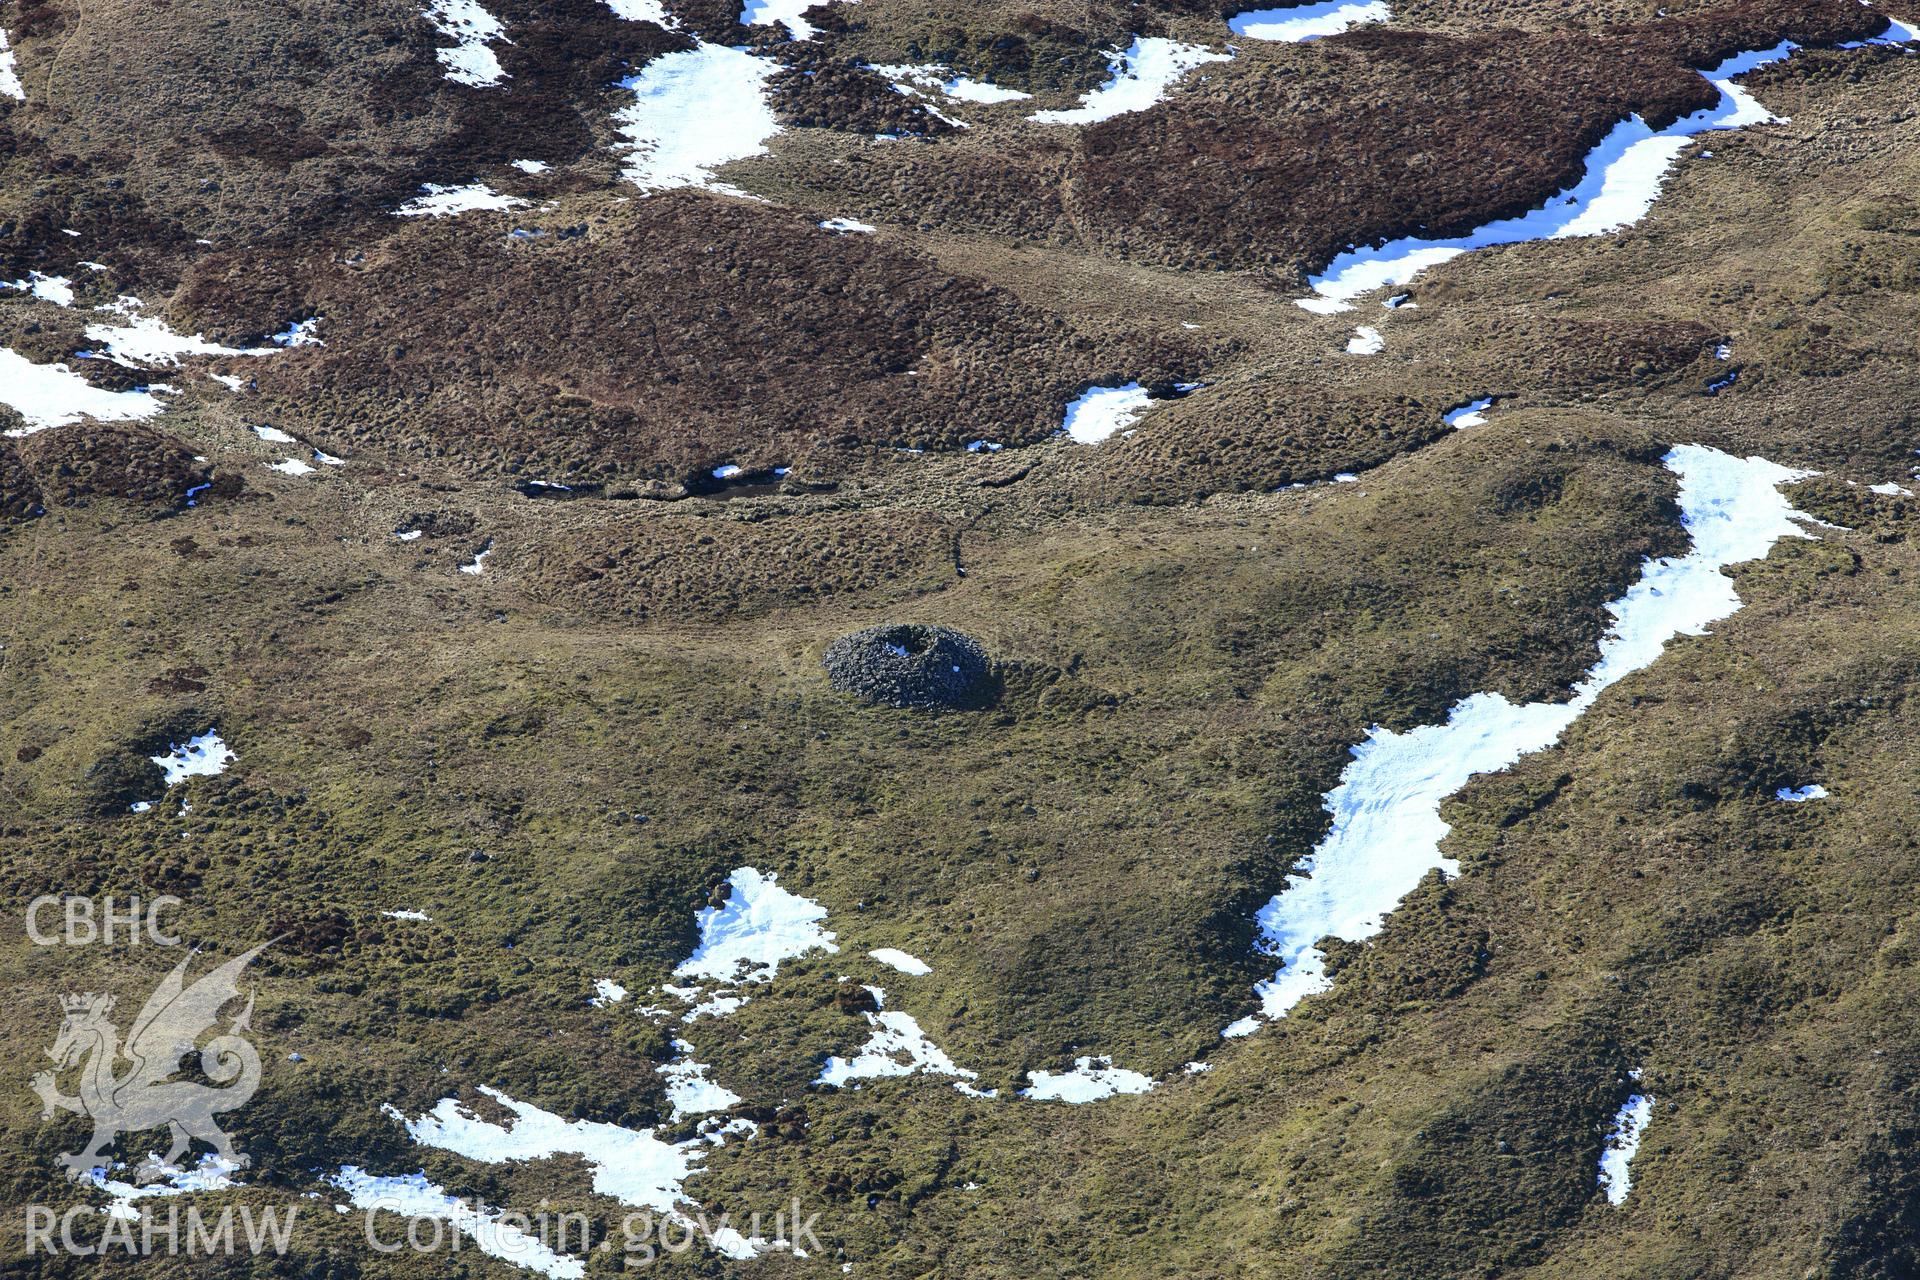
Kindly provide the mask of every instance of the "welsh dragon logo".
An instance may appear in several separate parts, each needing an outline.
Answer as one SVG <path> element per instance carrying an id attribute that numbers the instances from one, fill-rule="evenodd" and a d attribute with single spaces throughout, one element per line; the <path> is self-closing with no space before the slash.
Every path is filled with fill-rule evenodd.
<path id="1" fill-rule="evenodd" d="M 58 1157 L 71 1180 L 80 1180 L 108 1164 L 106 1152 L 120 1134 L 167 1129 L 172 1144 L 162 1160 L 143 1162 L 136 1177 L 143 1183 L 158 1179 L 179 1163 L 194 1139 L 206 1144 L 235 1169 L 251 1163 L 213 1117 L 243 1107 L 259 1086 L 262 1065 L 255 1049 L 245 1037 L 253 1007 L 252 995 L 224 1032 L 199 1045 L 200 1036 L 218 1022 L 222 1008 L 242 996 L 236 984 L 241 972 L 270 942 L 236 957 L 186 986 L 186 958 L 160 983 L 132 1023 L 123 1046 L 110 1016 L 115 1002 L 110 995 L 88 993 L 62 997 L 63 1026 L 48 1053 L 57 1067 L 36 1074 L 31 1085 L 43 1101 L 42 1120 L 50 1119 L 57 1109 L 83 1114 L 93 1120 L 93 1136 L 81 1151 Z M 182 1058 L 199 1047 L 199 1070 L 208 1082 L 177 1078 Z M 61 1094 L 57 1076 L 78 1067 L 78 1094 Z M 121 1060 L 131 1064 L 115 1073 Z"/>

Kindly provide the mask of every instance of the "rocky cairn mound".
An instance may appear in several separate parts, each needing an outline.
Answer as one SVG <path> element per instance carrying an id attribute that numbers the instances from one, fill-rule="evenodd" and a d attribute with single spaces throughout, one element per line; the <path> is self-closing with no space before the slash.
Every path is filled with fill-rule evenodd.
<path id="1" fill-rule="evenodd" d="M 990 684 L 990 663 L 984 649 L 972 637 L 946 627 L 905 624 L 869 628 L 835 639 L 822 659 L 832 687 L 871 702 L 905 708 L 935 709 L 974 706 L 985 702 Z"/>

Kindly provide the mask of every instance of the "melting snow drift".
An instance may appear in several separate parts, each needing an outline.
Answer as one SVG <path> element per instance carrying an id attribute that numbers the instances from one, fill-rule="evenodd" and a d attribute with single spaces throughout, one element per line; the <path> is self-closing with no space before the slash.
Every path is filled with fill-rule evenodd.
<path id="1" fill-rule="evenodd" d="M 1129 425 L 1152 404 L 1145 388 L 1136 381 L 1117 388 L 1093 387 L 1067 405 L 1063 428 L 1073 441 L 1085 444 L 1100 443 Z"/>
<path id="2" fill-rule="evenodd" d="M 924 976 L 931 973 L 931 967 L 915 956 L 895 948 L 880 948 L 868 952 L 870 957 L 904 974 L 912 976 Z"/>
<path id="3" fill-rule="evenodd" d="M 527 202 L 523 199 L 498 193 L 485 184 L 476 182 L 464 185 L 421 184 L 423 193 L 395 209 L 396 217 L 443 217 L 476 210 L 504 211 L 524 206 Z"/>
<path id="4" fill-rule="evenodd" d="M 1022 1096 L 1030 1099 L 1082 1103 L 1098 1101 L 1117 1094 L 1141 1094 L 1151 1090 L 1156 1082 L 1141 1073 L 1114 1067 L 1111 1057 L 1078 1057 L 1073 1071 L 1061 1073 L 1029 1071 L 1030 1086 L 1020 1091 Z"/>
<path id="5" fill-rule="evenodd" d="M 585 1120 L 569 1120 L 485 1086 L 480 1091 L 513 1115 L 508 1125 L 481 1119 L 451 1097 L 442 1099 L 430 1113 L 409 1121 L 390 1106 L 387 1113 L 402 1121 L 414 1141 L 486 1163 L 548 1159 L 560 1155 L 578 1155 L 592 1171 L 592 1189 L 632 1207 L 646 1209 L 705 1235 L 711 1247 L 729 1257 L 752 1257 L 758 1246 L 724 1224 L 711 1230 L 689 1218 L 680 1206 L 688 1202 L 682 1184 L 696 1172 L 709 1147 L 724 1142 L 730 1133 L 752 1132 L 751 1121 L 736 1121 L 675 1145 L 658 1140 L 651 1129 L 633 1130 L 612 1124 Z"/>
<path id="6" fill-rule="evenodd" d="M 437 58 L 445 68 L 445 78 L 470 87 L 489 87 L 498 85 L 508 77 L 488 43 L 504 38 L 504 27 L 475 0 L 434 0 L 423 12 L 440 33 L 456 42 L 455 47 L 438 49 Z"/>
<path id="7" fill-rule="evenodd" d="M 713 171 L 726 163 L 766 153 L 765 141 L 781 131 L 768 100 L 765 82 L 776 64 L 738 49 L 702 43 L 694 49 L 666 54 L 647 63 L 640 74 L 621 83 L 635 94 L 635 103 L 616 114 L 616 125 L 627 138 L 630 156 L 624 175 L 644 190 L 656 191 L 693 186 L 735 195 L 746 194 L 733 186 L 714 180 Z"/>
<path id="8" fill-rule="evenodd" d="M 384 1211 L 408 1218 L 444 1221 L 470 1240 L 484 1254 L 560 1280 L 574 1280 L 585 1275 L 585 1264 L 579 1259 L 556 1253 L 537 1237 L 504 1220 L 504 1215 L 473 1207 L 428 1180 L 423 1171 L 406 1175 L 376 1176 L 357 1166 L 343 1166 L 332 1182 L 347 1194 L 355 1207 L 371 1212 Z"/>
<path id="9" fill-rule="evenodd" d="M 569 1121 L 489 1087 L 481 1091 L 514 1114 L 507 1126 L 482 1120 L 452 1098 L 443 1098 L 430 1113 L 404 1123 L 414 1141 L 487 1163 L 548 1158 L 562 1153 L 578 1155 L 594 1167 L 593 1189 L 628 1204 L 670 1212 L 680 1197 L 680 1185 L 692 1171 L 698 1155 L 657 1140 L 650 1130 L 629 1130 L 615 1125 L 590 1121 Z"/>
<path id="10" fill-rule="evenodd" d="M 801 15 L 818 0 L 745 0 L 739 22 L 745 26 L 768 25 L 783 25 L 792 39 L 800 41 L 810 40 L 817 32 Z"/>
<path id="11" fill-rule="evenodd" d="M 920 1072 L 969 1080 L 977 1079 L 977 1073 L 960 1068 L 929 1040 L 915 1018 L 902 1012 L 881 1010 L 864 1014 L 874 1033 L 854 1058 L 829 1057 L 815 1083 L 841 1088 L 859 1079 L 898 1077 Z M 870 986 L 866 988 L 878 1005 L 884 1004 L 885 990 Z"/>
<path id="12" fill-rule="evenodd" d="M 752 867 L 741 867 L 730 874 L 731 892 L 723 908 L 705 907 L 696 914 L 701 940 L 692 955 L 674 970 L 676 977 L 697 977 L 725 981 L 765 982 L 771 979 L 781 962 L 815 949 L 837 952 L 834 934 L 819 927 L 827 912 L 820 904 L 779 887 L 773 874 L 764 875 Z"/>
<path id="13" fill-rule="evenodd" d="M 1819 784 L 1810 784 L 1795 788 L 1781 788 L 1776 790 L 1775 795 L 1777 800 L 1797 804 L 1827 798 L 1830 794 L 1826 788 Z"/>
<path id="14" fill-rule="evenodd" d="M 25 420 L 25 427 L 8 430 L 7 436 L 19 437 L 89 418 L 105 421 L 139 420 L 159 415 L 165 407 L 149 390 L 112 391 L 94 386 L 64 364 L 38 365 L 9 348 L 0 348 L 0 402 L 17 411 Z"/>
<path id="15" fill-rule="evenodd" d="M 1281 1018 L 1300 1000 L 1329 986 L 1317 941 L 1329 935 L 1356 942 L 1380 932 L 1384 916 L 1434 868 L 1457 875 L 1459 864 L 1439 852 L 1450 826 L 1440 818 L 1440 805 L 1477 774 L 1508 768 L 1523 756 L 1549 748 L 1611 685 L 1651 664 L 1674 636 L 1704 634 L 1708 625 L 1732 615 L 1741 605 L 1725 567 L 1765 556 L 1780 538 L 1810 536 L 1793 522 L 1807 517 L 1793 509 L 1776 487 L 1807 475 L 1759 458 L 1739 459 L 1701 445 L 1675 447 L 1664 461 L 1679 478 L 1679 502 L 1692 544 L 1688 554 L 1645 562 L 1639 581 L 1608 607 L 1614 622 L 1600 645 L 1600 657 L 1566 701 L 1515 705 L 1498 693 L 1476 693 L 1455 704 L 1447 721 L 1398 733 L 1377 727 L 1351 751 L 1352 760 L 1324 802 L 1332 818 L 1330 831 L 1258 915 L 1262 952 L 1281 960 L 1277 974 L 1256 986 L 1264 1017 Z M 1259 1020 L 1249 1016 L 1225 1030 L 1230 1037 L 1252 1033 Z"/>
<path id="16" fill-rule="evenodd" d="M 1080 107 L 1066 110 L 1048 110 L 1035 113 L 1029 118 L 1038 123 L 1082 125 L 1091 124 L 1152 107 L 1165 96 L 1174 83 L 1192 69 L 1207 62 L 1228 60 L 1232 55 L 1159 37 L 1140 37 L 1126 50 L 1109 54 L 1114 77 L 1106 84 L 1083 96 Z"/>
<path id="17" fill-rule="evenodd" d="M 666 11 L 662 0 L 607 0 L 608 7 L 618 16 L 628 20 L 652 22 L 664 28 L 674 28 L 679 25 Z"/>
<path id="18" fill-rule="evenodd" d="M 1443 416 L 1444 423 L 1457 429 L 1486 424 L 1486 412 L 1493 403 L 1492 398 L 1480 398 L 1446 412 Z"/>
<path id="19" fill-rule="evenodd" d="M 1339 33 L 1357 25 L 1386 21 L 1392 16 L 1385 0 L 1323 0 L 1323 2 L 1290 7 L 1253 10 L 1238 14 L 1229 19 L 1229 28 L 1235 35 L 1258 40 L 1289 42 L 1301 42 Z"/>
<path id="20" fill-rule="evenodd" d="M 105 359 L 129 369 L 178 366 L 181 356 L 269 356 L 279 353 L 275 347 L 235 348 L 208 341 L 202 334 L 182 335 L 175 331 L 162 319 L 141 314 L 142 304 L 138 298 L 123 295 L 113 304 L 97 309 L 123 317 L 125 324 L 89 324 L 84 332 L 90 340 L 104 344 L 101 349 L 83 353 L 84 358 Z"/>
<path id="21" fill-rule="evenodd" d="M 723 1110 L 740 1102 L 740 1097 L 707 1077 L 708 1065 L 692 1060 L 693 1047 L 684 1040 L 677 1039 L 672 1042 L 679 1057 L 673 1062 L 657 1069 L 666 1083 L 666 1091 L 674 1122 Z"/>
<path id="22" fill-rule="evenodd" d="M 1411 237 L 1343 253 L 1310 282 L 1315 295 L 1298 303 L 1306 309 L 1327 314 L 1348 309 L 1354 298 L 1384 286 L 1408 282 L 1422 270 L 1474 249 L 1537 240 L 1600 235 L 1633 224 L 1648 214 L 1678 156 L 1696 134 L 1774 121 L 1774 117 L 1732 79 L 1789 55 L 1796 46 L 1785 41 L 1774 48 L 1735 55 L 1704 74 L 1720 92 L 1719 103 L 1655 132 L 1637 114 L 1616 125 L 1587 156 L 1584 176 L 1577 185 L 1550 198 L 1539 208 L 1517 217 L 1490 222 L 1461 237 L 1431 240 Z"/>
<path id="23" fill-rule="evenodd" d="M 923 91 L 939 91 L 951 100 L 987 105 L 1030 99 L 1030 94 L 961 76 L 954 76 L 949 68 L 934 64 L 870 64 L 869 69 L 893 81 L 897 90 L 911 96 L 921 96 Z"/>
<path id="24" fill-rule="evenodd" d="M 24 101 L 26 97 L 22 83 L 19 79 L 16 68 L 16 56 L 10 45 L 6 32 L 0 28 L 0 96 L 5 96 Z"/>
<path id="25" fill-rule="evenodd" d="M 156 1177 L 146 1182 L 129 1182 L 111 1177 L 108 1168 L 96 1167 L 88 1171 L 88 1180 L 97 1188 L 112 1197 L 114 1202 L 107 1209 L 109 1216 L 138 1221 L 139 1213 L 130 1202 L 150 1197 L 167 1197 L 197 1192 L 229 1189 L 237 1185 L 231 1177 L 240 1166 L 214 1152 L 205 1152 L 194 1167 L 184 1168 L 166 1163 L 150 1152 L 143 1166 Z"/>
<path id="26" fill-rule="evenodd" d="M 151 757 L 152 761 L 161 768 L 165 778 L 165 785 L 170 788 L 194 776 L 217 776 L 237 757 L 216 732 L 210 731 L 193 738 L 183 745 L 170 745 L 167 754 Z"/>
<path id="27" fill-rule="evenodd" d="M 76 298 L 69 277 L 45 274 L 38 271 L 30 271 L 25 278 L 13 282 L 0 281 L 0 287 L 24 291 L 39 299 L 61 307 L 71 307 Z M 0 33 L 0 49 L 4 49 L 4 33 Z"/>
<path id="28" fill-rule="evenodd" d="M 1630 1097 L 1617 1113 L 1599 1164 L 1598 1182 L 1610 1204 L 1617 1206 L 1624 1203 L 1631 1189 L 1630 1164 L 1636 1155 L 1651 1115 L 1655 1100 L 1651 1096 L 1637 1093 Z M 1636 1071 L 1631 1074 L 1636 1081 L 1641 1073 Z"/>

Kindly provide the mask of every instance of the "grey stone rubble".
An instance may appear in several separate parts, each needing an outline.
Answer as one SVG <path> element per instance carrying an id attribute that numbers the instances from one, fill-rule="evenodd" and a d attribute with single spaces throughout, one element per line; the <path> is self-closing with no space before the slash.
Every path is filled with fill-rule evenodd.
<path id="1" fill-rule="evenodd" d="M 989 691 L 991 664 L 983 647 L 971 637 L 948 628 L 913 624 L 897 624 L 870 628 L 835 639 L 822 660 L 832 687 L 871 702 L 905 708 L 937 709 L 980 705 Z"/>

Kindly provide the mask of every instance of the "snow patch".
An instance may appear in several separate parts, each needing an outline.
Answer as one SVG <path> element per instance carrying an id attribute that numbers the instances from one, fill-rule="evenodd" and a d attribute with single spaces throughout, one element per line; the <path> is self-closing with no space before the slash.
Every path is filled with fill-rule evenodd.
<path id="1" fill-rule="evenodd" d="M 1869 491 L 1884 496 L 1913 496 L 1912 491 L 1894 482 L 1886 482 L 1869 485 Z"/>
<path id="2" fill-rule="evenodd" d="M 941 86 L 942 93 L 954 100 L 986 105 L 1031 99 L 1030 93 L 960 76 L 945 81 Z"/>
<path id="3" fill-rule="evenodd" d="M 1118 387 L 1092 387 L 1066 406 L 1063 429 L 1076 443 L 1099 444 L 1130 424 L 1152 404 L 1146 389 L 1136 381 Z"/>
<path id="4" fill-rule="evenodd" d="M 1781 788 L 1776 790 L 1775 795 L 1778 800 L 1791 803 L 1804 803 L 1809 801 L 1827 798 L 1830 794 L 1826 788 L 1819 784 L 1810 784 L 1795 788 Z"/>
<path id="5" fill-rule="evenodd" d="M 906 1013 L 882 1009 L 864 1014 L 873 1032 L 854 1058 L 829 1057 L 815 1083 L 838 1088 L 857 1080 L 906 1076 L 920 1072 L 971 1081 L 979 1078 L 976 1072 L 960 1068 L 928 1039 L 916 1019 Z M 884 1005 L 885 990 L 870 986 L 866 988 L 878 1005 Z"/>
<path id="6" fill-rule="evenodd" d="M 23 85 L 18 77 L 16 65 L 16 56 L 9 42 L 7 34 L 4 29 L 0 29 L 0 96 L 6 96 L 22 101 L 26 99 Z"/>
<path id="7" fill-rule="evenodd" d="M 739 1096 L 708 1078 L 709 1066 L 692 1060 L 693 1047 L 687 1042 L 676 1038 L 673 1043 L 679 1057 L 675 1061 L 656 1069 L 666 1082 L 666 1094 L 672 1109 L 672 1120 L 676 1123 L 685 1119 L 726 1109 L 742 1101 Z"/>
<path id="8" fill-rule="evenodd" d="M 317 335 L 317 327 L 322 317 L 316 315 L 302 320 L 291 322 L 287 328 L 278 333 L 271 335 L 270 341 L 283 348 L 326 345 Z"/>
<path id="9" fill-rule="evenodd" d="M 100 349 L 81 353 L 83 358 L 105 359 L 129 369 L 178 366 L 181 356 L 268 356 L 277 354 L 276 349 L 268 347 L 236 348 L 208 341 L 202 334 L 180 335 L 163 320 L 141 314 L 143 303 L 136 297 L 122 296 L 116 302 L 96 309 L 120 316 L 126 324 L 89 324 L 84 332 L 88 339 L 105 345 Z"/>
<path id="10" fill-rule="evenodd" d="M 869 64 L 868 68 L 894 82 L 898 91 L 917 97 L 925 92 L 938 91 L 951 100 L 987 105 L 1030 99 L 1032 94 L 961 76 L 952 75 L 950 69 L 936 64 Z"/>
<path id="11" fill-rule="evenodd" d="M 776 65 L 739 49 L 702 43 L 692 50 L 669 53 L 648 62 L 639 75 L 623 80 L 620 86 L 635 93 L 634 103 L 616 114 L 616 125 L 625 138 L 629 159 L 623 175 L 646 192 L 685 187 L 699 187 L 737 196 L 745 193 L 714 178 L 714 170 L 728 163 L 766 153 L 765 141 L 781 131 L 768 99 L 766 80 Z"/>
<path id="12" fill-rule="evenodd" d="M 26 426 L 8 430 L 5 435 L 16 438 L 89 418 L 104 421 L 142 420 L 160 414 L 165 407 L 149 390 L 111 391 L 94 386 L 64 364 L 38 365 L 9 348 L 0 347 L 0 401 L 23 416 Z"/>
<path id="13" fill-rule="evenodd" d="M 75 299 L 70 279 L 63 276 L 53 276 L 30 270 L 25 278 L 13 282 L 0 281 L 0 288 L 9 288 L 24 291 L 41 300 L 51 302 L 60 307 L 71 307 Z M 0 31 L 0 50 L 4 50 L 4 33 Z"/>
<path id="14" fill-rule="evenodd" d="M 503 211 L 527 205 L 526 200 L 496 192 L 484 183 L 477 182 L 463 185 L 420 184 L 423 194 L 399 206 L 395 211 L 397 217 L 445 217 L 471 211 Z"/>
<path id="15" fill-rule="evenodd" d="M 606 0 L 609 8 L 620 18 L 637 21 L 649 21 L 665 28 L 675 28 L 678 24 L 666 11 L 661 0 Z"/>
<path id="16" fill-rule="evenodd" d="M 469 1205 L 428 1180 L 423 1171 L 405 1175 L 374 1175 L 357 1166 L 343 1166 L 331 1181 L 349 1196 L 353 1206 L 369 1212 L 385 1211 L 408 1218 L 444 1221 L 472 1241 L 483 1254 L 561 1280 L 576 1280 L 586 1274 L 582 1260 L 555 1252 L 535 1236 L 503 1221 L 505 1215 Z"/>
<path id="17" fill-rule="evenodd" d="M 288 458 L 279 462 L 267 464 L 268 469 L 291 476 L 300 476 L 312 474 L 317 470 L 306 461 L 298 458 Z"/>
<path id="18" fill-rule="evenodd" d="M 692 955 L 674 970 L 675 977 L 706 978 L 726 982 L 768 982 L 781 963 L 815 949 L 837 952 L 834 934 L 819 927 L 828 913 L 822 905 L 777 886 L 776 877 L 749 866 L 736 869 L 729 877 L 731 892 L 723 907 L 704 907 L 696 915 L 701 940 Z"/>
<path id="19" fill-rule="evenodd" d="M 389 1105 L 387 1112 L 401 1121 L 414 1141 L 486 1163 L 548 1159 L 560 1155 L 578 1155 L 591 1169 L 593 1191 L 667 1217 L 677 1225 L 707 1233 L 680 1208 L 683 1202 L 698 1210 L 685 1196 L 682 1184 L 697 1172 L 708 1146 L 723 1143 L 730 1133 L 752 1132 L 752 1123 L 737 1121 L 681 1143 L 670 1144 L 655 1138 L 653 1129 L 633 1130 L 609 1123 L 583 1120 L 570 1121 L 484 1085 L 480 1091 L 513 1115 L 507 1125 L 480 1119 L 453 1097 L 444 1098 L 428 1113 L 410 1121 Z M 751 1256 L 754 1247 L 735 1233 L 722 1240 L 722 1229 L 708 1234 L 709 1243 L 729 1256 Z"/>
<path id="20" fill-rule="evenodd" d="M 186 1169 L 163 1162 L 155 1153 L 148 1154 L 144 1167 L 158 1176 L 152 1181 L 131 1183 L 112 1177 L 108 1167 L 96 1167 L 88 1170 L 87 1177 L 94 1187 L 114 1199 L 107 1211 L 110 1217 L 137 1220 L 140 1214 L 131 1202 L 145 1198 L 174 1196 L 188 1193 L 228 1189 L 239 1185 L 231 1178 L 240 1166 L 212 1151 L 203 1154 L 196 1165 Z M 114 1168 L 126 1167 L 117 1163 Z"/>
<path id="21" fill-rule="evenodd" d="M 475 0 L 433 0 L 422 13 L 441 34 L 456 42 L 454 47 L 437 49 L 437 57 L 445 69 L 443 78 L 472 87 L 498 86 L 507 77 L 489 43 L 504 38 L 504 26 Z"/>
<path id="22" fill-rule="evenodd" d="M 1264 41 L 1301 42 L 1339 33 L 1357 25 L 1387 21 L 1392 15 L 1385 0 L 1323 0 L 1323 2 L 1290 7 L 1253 10 L 1238 14 L 1229 19 L 1228 26 L 1235 35 Z"/>
<path id="23" fill-rule="evenodd" d="M 912 976 L 924 976 L 931 973 L 931 967 L 913 955 L 895 948 L 881 948 L 869 951 L 868 956 L 900 972 Z"/>
<path id="24" fill-rule="evenodd" d="M 791 38 L 797 41 L 808 41 L 817 33 L 815 28 L 802 17 L 803 12 L 819 0 L 745 0 L 739 22 L 745 26 L 768 25 L 784 25 Z"/>
<path id="25" fill-rule="evenodd" d="M 748 1002 L 748 997 L 735 995 L 716 995 L 697 1004 L 684 1015 L 682 1022 L 691 1023 L 705 1017 L 724 1017 L 730 1015 Z"/>
<path id="26" fill-rule="evenodd" d="M 1345 348 L 1347 355 L 1368 356 L 1379 354 L 1384 348 L 1384 339 L 1376 329 L 1366 326 L 1356 327 Z"/>
<path id="27" fill-rule="evenodd" d="M 1523 756 L 1549 748 L 1609 687 L 1653 662 L 1676 635 L 1700 635 L 1741 606 L 1725 567 L 1766 556 L 1778 539 L 1811 537 L 1794 522 L 1803 518 L 1778 491 L 1778 486 L 1809 475 L 1759 458 L 1740 459 L 1700 445 L 1673 448 L 1664 464 L 1679 477 L 1679 501 L 1692 548 L 1685 555 L 1644 562 L 1640 579 L 1609 608 L 1613 621 L 1594 664 L 1566 702 L 1540 702 L 1517 706 L 1498 693 L 1476 693 L 1454 704 L 1447 721 L 1397 733 L 1377 726 L 1351 753 L 1352 759 L 1324 803 L 1333 820 L 1329 832 L 1258 914 L 1260 952 L 1281 960 L 1274 977 L 1255 986 L 1263 1017 L 1280 1018 L 1302 999 L 1329 986 L 1317 942 L 1328 935 L 1355 942 L 1378 934 L 1385 915 L 1433 868 L 1456 876 L 1459 864 L 1438 849 L 1451 827 L 1439 817 L 1440 805 L 1476 774 L 1506 769 Z M 1227 1036 L 1247 1035 L 1256 1025 L 1250 1017 L 1226 1029 Z"/>
<path id="28" fill-rule="evenodd" d="M 194 776 L 217 776 L 237 757 L 216 732 L 210 730 L 181 744 L 170 745 L 166 754 L 149 757 L 163 771 L 166 787 L 170 788 Z"/>
<path id="29" fill-rule="evenodd" d="M 1078 1057 L 1073 1071 L 1061 1073 L 1034 1070 L 1028 1073 L 1030 1086 L 1020 1091 L 1022 1097 L 1038 1100 L 1051 1100 L 1077 1104 L 1093 1102 L 1118 1094 L 1139 1094 L 1148 1092 L 1156 1084 L 1151 1078 L 1137 1072 L 1114 1067 L 1111 1057 Z"/>
<path id="30" fill-rule="evenodd" d="M 1349 309 L 1354 298 L 1387 285 L 1405 284 L 1424 269 L 1474 249 L 1538 240 L 1601 235 L 1635 223 L 1647 214 L 1678 157 L 1695 135 L 1776 120 L 1732 79 L 1789 55 L 1796 46 L 1785 41 L 1772 49 L 1738 54 L 1703 73 L 1720 93 L 1719 103 L 1654 132 L 1637 114 L 1620 123 L 1588 154 L 1583 178 L 1577 185 L 1550 198 L 1541 207 L 1520 216 L 1490 222 L 1461 237 L 1430 240 L 1412 236 L 1338 255 L 1323 273 L 1309 280 L 1315 294 L 1297 304 L 1324 315 Z"/>
<path id="31" fill-rule="evenodd" d="M 587 1002 L 594 1007 L 602 1007 L 620 1002 L 627 998 L 629 993 L 627 988 L 612 979 L 603 978 L 595 980 L 594 987 L 597 994 Z"/>
<path id="32" fill-rule="evenodd" d="M 1920 40 L 1920 30 L 1907 23 L 1894 19 L 1889 19 L 1889 25 L 1882 34 L 1865 41 L 1845 42 L 1836 47 L 1843 49 L 1854 49 L 1872 45 L 1890 45 L 1906 43 Z M 1868 0 L 1862 0 L 1863 5 Z"/>
<path id="33" fill-rule="evenodd" d="M 478 576 L 484 572 L 484 562 L 493 552 L 492 542 L 490 541 L 476 552 L 473 560 L 465 564 L 458 566 L 458 572 L 472 576 Z"/>
<path id="34" fill-rule="evenodd" d="M 1631 1189 L 1630 1165 L 1639 1148 L 1655 1102 L 1653 1096 L 1635 1093 L 1621 1106 L 1616 1115 L 1599 1163 L 1598 1183 L 1610 1204 L 1617 1206 L 1624 1203 Z M 1631 1075 L 1637 1081 L 1641 1073 L 1636 1071 Z"/>
<path id="35" fill-rule="evenodd" d="M 430 922 L 431 918 L 427 913 L 412 909 L 384 910 L 381 915 L 391 918 L 413 921 Z"/>
<path id="36" fill-rule="evenodd" d="M 1159 37 L 1138 37 L 1128 49 L 1108 54 L 1113 76 L 1108 83 L 1083 96 L 1081 106 L 1072 109 L 1039 111 L 1028 118 L 1038 123 L 1080 125 L 1091 124 L 1152 107 L 1162 100 L 1176 81 L 1203 63 L 1228 60 L 1232 55 Z"/>
<path id="37" fill-rule="evenodd" d="M 1492 398 L 1480 398 L 1447 411 L 1443 416 L 1443 421 L 1456 429 L 1482 425 L 1487 421 L 1486 412 L 1491 406 L 1493 402 Z"/>
<path id="38" fill-rule="evenodd" d="M 821 228 L 837 233 L 874 233 L 878 229 L 874 226 L 848 217 L 835 217 L 817 223 Z"/>

